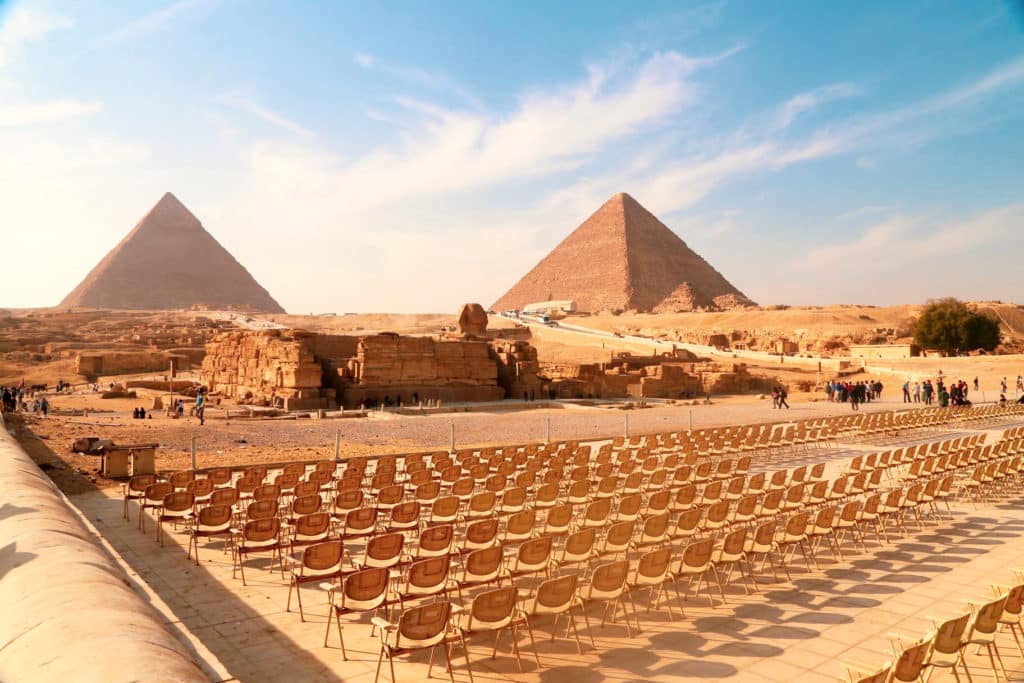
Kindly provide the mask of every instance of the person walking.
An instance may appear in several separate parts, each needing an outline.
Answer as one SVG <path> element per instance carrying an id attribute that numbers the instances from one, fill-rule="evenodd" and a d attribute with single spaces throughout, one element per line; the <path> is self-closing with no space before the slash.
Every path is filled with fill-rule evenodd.
<path id="1" fill-rule="evenodd" d="M 787 401 L 788 393 L 785 388 L 780 386 L 778 389 L 778 408 L 781 409 L 784 405 L 787 410 L 791 408 L 790 407 Z"/>
<path id="2" fill-rule="evenodd" d="M 196 401 L 195 412 L 200 421 L 200 425 L 204 427 L 205 421 L 204 413 L 205 411 L 205 393 L 201 390 L 197 392 Z"/>

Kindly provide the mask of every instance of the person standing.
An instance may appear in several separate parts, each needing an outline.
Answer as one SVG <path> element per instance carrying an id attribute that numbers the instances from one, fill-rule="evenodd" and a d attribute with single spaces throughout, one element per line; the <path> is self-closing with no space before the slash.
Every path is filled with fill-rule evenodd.
<path id="1" fill-rule="evenodd" d="M 1005 394 L 1007 390 L 1007 382 L 1005 377 L 1003 377 L 1001 381 L 1001 394 Z"/>
<path id="2" fill-rule="evenodd" d="M 197 392 L 196 401 L 195 412 L 200 421 L 200 425 L 204 427 L 205 421 L 204 413 L 205 411 L 205 393 L 201 390 Z"/>
<path id="3" fill-rule="evenodd" d="M 47 416 L 49 408 L 50 407 L 48 401 L 45 396 L 43 396 L 40 403 L 40 410 L 43 417 Z"/>
<path id="4" fill-rule="evenodd" d="M 903 403 L 912 403 L 910 388 L 910 383 L 908 379 L 902 387 L 903 395 Z"/>

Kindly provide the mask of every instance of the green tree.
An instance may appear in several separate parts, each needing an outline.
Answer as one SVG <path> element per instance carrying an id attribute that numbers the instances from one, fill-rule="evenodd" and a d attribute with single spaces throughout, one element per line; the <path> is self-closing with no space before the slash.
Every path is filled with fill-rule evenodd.
<path id="1" fill-rule="evenodd" d="M 955 298 L 948 298 L 929 301 L 916 322 L 913 335 L 915 343 L 924 348 L 930 348 L 956 354 L 975 349 L 993 350 L 1000 342 L 1000 333 L 998 320 L 984 313 L 978 312 Z"/>

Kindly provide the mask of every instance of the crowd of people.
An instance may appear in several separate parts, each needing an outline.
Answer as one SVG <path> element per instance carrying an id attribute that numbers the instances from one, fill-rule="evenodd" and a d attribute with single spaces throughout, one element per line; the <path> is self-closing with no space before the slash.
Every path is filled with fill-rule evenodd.
<path id="1" fill-rule="evenodd" d="M 832 380 L 826 384 L 825 390 L 828 402 L 849 403 L 853 410 L 858 410 L 861 404 L 880 399 L 884 388 L 882 382 L 877 380 L 872 381 L 864 380 L 853 382 L 848 381 Z"/>
<path id="2" fill-rule="evenodd" d="M 45 416 L 49 413 L 51 406 L 47 397 L 41 393 L 46 387 L 35 386 L 27 387 L 24 380 L 13 386 L 0 388 L 0 412 L 13 413 L 17 412 L 30 413 Z"/>

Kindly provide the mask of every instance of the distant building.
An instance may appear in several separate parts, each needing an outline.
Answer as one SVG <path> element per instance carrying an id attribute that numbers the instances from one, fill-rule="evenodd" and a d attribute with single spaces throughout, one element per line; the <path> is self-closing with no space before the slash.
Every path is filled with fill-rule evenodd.
<path id="1" fill-rule="evenodd" d="M 850 344 L 850 356 L 860 358 L 889 359 L 897 359 L 915 357 L 922 355 L 920 347 L 914 344 Z"/>
<path id="2" fill-rule="evenodd" d="M 572 313 L 576 311 L 576 302 L 573 300 L 554 300 L 527 304 L 523 309 L 523 313 L 530 314 L 546 313 L 550 311 L 560 311 L 566 313 Z"/>

